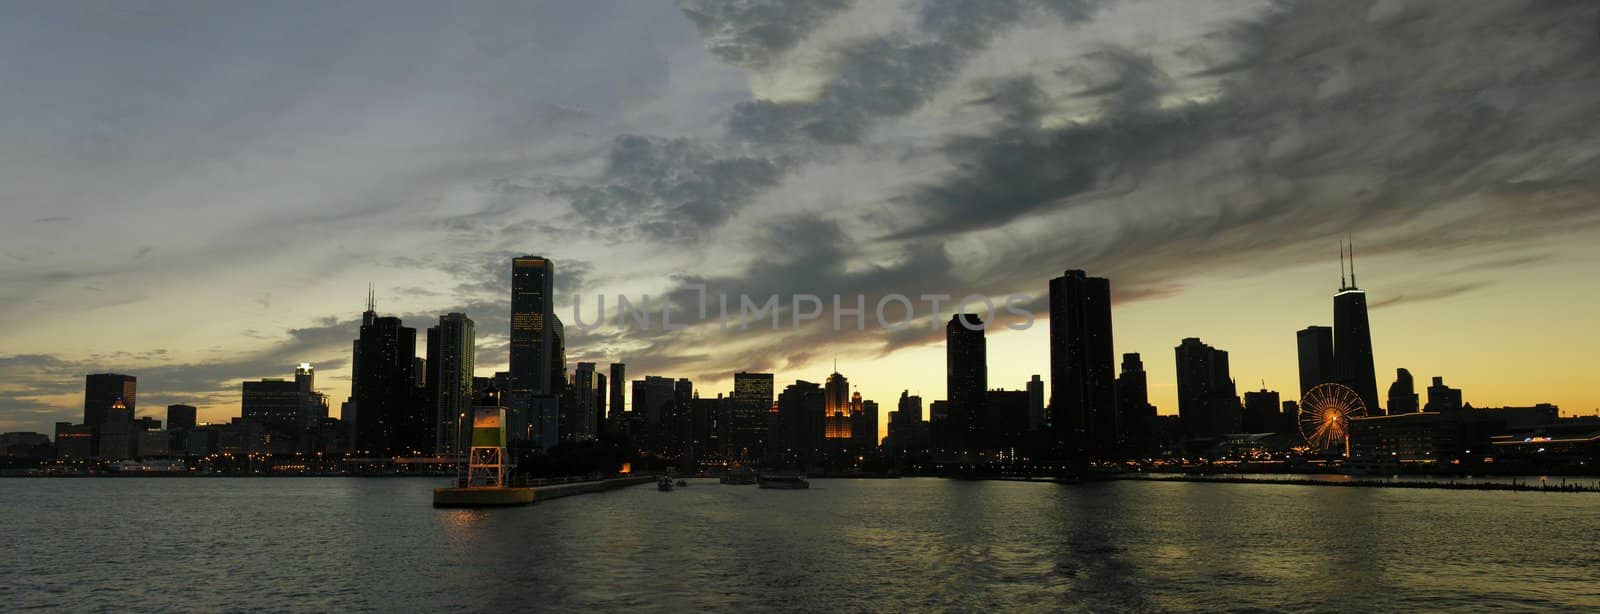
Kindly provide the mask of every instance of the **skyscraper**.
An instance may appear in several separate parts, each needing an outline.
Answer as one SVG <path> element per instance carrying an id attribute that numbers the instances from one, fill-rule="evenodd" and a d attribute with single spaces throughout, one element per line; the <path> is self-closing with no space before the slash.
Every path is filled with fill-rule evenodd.
<path id="1" fill-rule="evenodd" d="M 948 438 L 944 445 L 955 451 L 978 452 L 984 440 L 982 432 L 985 421 L 985 395 L 987 388 L 987 364 L 985 324 L 977 314 L 955 314 L 946 325 L 947 399 L 950 406 L 950 421 L 944 435 Z"/>
<path id="2" fill-rule="evenodd" d="M 195 406 L 180 404 L 174 404 L 167 407 L 166 423 L 169 430 L 190 429 L 194 428 L 197 424 L 196 417 L 196 410 Z"/>
<path id="3" fill-rule="evenodd" d="M 510 372 L 512 388 L 509 392 L 507 406 L 515 409 L 514 403 L 538 394 L 552 394 L 551 367 L 553 361 L 551 357 L 554 312 L 553 307 L 553 263 L 547 259 L 535 256 L 524 256 L 512 259 L 512 272 L 510 331 Z"/>
<path id="4" fill-rule="evenodd" d="M 609 378 L 610 391 L 608 401 L 608 427 L 620 432 L 625 422 L 625 413 L 627 409 L 625 402 L 624 392 L 627 385 L 626 374 L 626 366 L 623 362 L 611 363 L 609 368 L 610 372 Z"/>
<path id="5" fill-rule="evenodd" d="M 1445 385 L 1442 377 L 1436 376 L 1432 378 L 1432 383 L 1427 390 L 1428 398 L 1426 409 L 1431 412 L 1450 411 L 1460 410 L 1464 408 L 1462 390 Z"/>
<path id="6" fill-rule="evenodd" d="M 241 415 L 243 420 L 261 424 L 267 431 L 280 436 L 289 436 L 295 434 L 303 423 L 302 414 L 306 408 L 305 398 L 301 393 L 299 382 L 275 378 L 266 378 L 258 381 L 246 381 L 242 383 Z"/>
<path id="7" fill-rule="evenodd" d="M 1406 368 L 1398 368 L 1395 380 L 1388 389 L 1387 411 L 1391 414 L 1414 413 L 1420 411 L 1419 395 L 1416 391 L 1412 374 Z"/>
<path id="8" fill-rule="evenodd" d="M 596 364 L 591 362 L 577 362 L 571 389 L 573 398 L 574 420 L 572 438 L 580 440 L 594 439 L 597 434 L 597 418 L 599 394 L 596 388 Z"/>
<path id="9" fill-rule="evenodd" d="M 777 424 L 779 431 L 768 446 L 777 448 L 769 456 L 785 463 L 806 463 L 820 459 L 825 445 L 824 429 L 826 400 L 822 387 L 814 383 L 799 380 L 787 387 L 777 398 L 778 419 Z"/>
<path id="10" fill-rule="evenodd" d="M 404 327 L 400 319 L 395 317 L 377 317 L 371 296 L 355 346 L 352 398 L 357 412 L 353 450 L 365 455 L 388 456 L 421 452 L 432 445 L 432 414 L 426 415 L 416 407 L 413 372 L 416 340 L 415 329 Z"/>
<path id="11" fill-rule="evenodd" d="M 762 458 L 768 438 L 767 418 L 774 401 L 773 373 L 738 372 L 734 376 L 734 388 L 732 394 L 732 415 L 731 433 L 726 450 L 730 457 L 751 460 Z"/>
<path id="12" fill-rule="evenodd" d="M 1244 393 L 1243 430 L 1248 433 L 1256 433 L 1277 432 L 1283 425 L 1279 392 L 1264 389 Z"/>
<path id="13" fill-rule="evenodd" d="M 1028 422 L 1029 430 L 1037 430 L 1045 427 L 1048 422 L 1048 418 L 1045 411 L 1046 406 L 1045 401 L 1044 382 L 1038 374 L 1034 374 L 1031 379 L 1026 385 L 1026 390 L 1029 395 L 1029 401 Z"/>
<path id="14" fill-rule="evenodd" d="M 848 380 L 836 371 L 828 376 L 824 388 L 824 437 L 829 440 L 845 441 L 852 439 L 851 420 L 852 405 Z"/>
<path id="15" fill-rule="evenodd" d="M 104 422 L 109 410 L 118 399 L 128 408 L 131 415 L 136 411 L 137 389 L 137 380 L 136 376 L 110 373 L 86 375 L 84 406 L 84 424 L 90 427 L 97 427 Z"/>
<path id="16" fill-rule="evenodd" d="M 1186 338 L 1175 348 L 1180 424 L 1184 434 L 1192 438 L 1212 438 L 1225 433 L 1236 432 L 1241 425 L 1241 413 L 1235 385 L 1229 373 L 1228 353 L 1205 344 L 1197 338 Z"/>
<path id="17" fill-rule="evenodd" d="M 670 411 L 669 407 L 674 401 L 676 396 L 675 383 L 670 377 L 647 376 L 643 379 L 632 382 L 632 392 L 631 396 L 632 410 L 638 418 L 642 418 L 645 423 L 653 425 L 661 425 L 664 415 Z"/>
<path id="18" fill-rule="evenodd" d="M 1334 357 L 1340 382 L 1355 390 L 1366 406 L 1369 416 L 1383 415 L 1378 396 L 1371 335 L 1368 318 L 1366 295 L 1356 284 L 1352 244 L 1350 251 L 1349 283 L 1341 287 L 1334 297 Z"/>
<path id="19" fill-rule="evenodd" d="M 1139 353 L 1124 353 L 1119 377 L 1117 381 L 1117 400 L 1121 426 L 1130 452 L 1147 453 L 1154 442 L 1156 409 L 1148 403 L 1148 378 Z"/>
<path id="20" fill-rule="evenodd" d="M 1299 396 L 1303 397 L 1312 388 L 1320 384 L 1338 381 L 1334 360 L 1334 350 L 1332 329 L 1324 326 L 1310 326 L 1297 332 L 1298 365 L 1300 390 Z"/>
<path id="21" fill-rule="evenodd" d="M 470 437 L 470 419 L 475 400 L 474 392 L 475 354 L 475 323 L 463 313 L 450 313 L 439 317 L 438 325 L 427 330 L 427 383 L 435 428 L 435 452 L 440 455 L 466 454 Z"/>
<path id="22" fill-rule="evenodd" d="M 1089 277 L 1082 270 L 1068 270 L 1063 276 L 1050 280 L 1050 300 L 1051 420 L 1057 442 L 1069 455 L 1080 455 L 1086 451 L 1109 449 L 1118 440 L 1110 286 L 1108 279 Z"/>

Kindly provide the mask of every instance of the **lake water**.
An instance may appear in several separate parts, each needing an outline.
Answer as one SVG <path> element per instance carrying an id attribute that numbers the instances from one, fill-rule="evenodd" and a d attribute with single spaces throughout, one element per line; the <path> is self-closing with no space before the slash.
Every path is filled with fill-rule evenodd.
<path id="1" fill-rule="evenodd" d="M 698 480 L 671 493 L 642 486 L 493 511 L 434 510 L 429 496 L 438 479 L 287 478 L 283 479 L 89 478 L 0 480 L 0 608 L 49 607 L 82 610 L 502 611 L 520 609 L 689 611 L 987 609 L 1077 611 L 1263 609 L 1305 611 L 1461 610 L 1600 607 L 1600 494 L 1487 492 L 1131 481 L 1074 485 L 940 480 L 815 480 L 809 491 L 777 491 Z"/>

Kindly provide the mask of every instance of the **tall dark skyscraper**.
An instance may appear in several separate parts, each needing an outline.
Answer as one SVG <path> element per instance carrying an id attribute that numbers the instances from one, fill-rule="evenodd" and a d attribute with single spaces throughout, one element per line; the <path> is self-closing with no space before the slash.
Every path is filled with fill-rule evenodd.
<path id="1" fill-rule="evenodd" d="M 620 431 L 625 423 L 625 413 L 627 409 L 625 402 L 625 389 L 627 385 L 625 363 L 611 363 L 609 367 L 610 373 L 608 380 L 610 391 L 607 401 L 608 405 L 608 427 L 616 431 Z"/>
<path id="2" fill-rule="evenodd" d="M 417 407 L 413 373 L 416 344 L 415 329 L 404 327 L 398 317 L 378 317 L 369 296 L 369 303 L 355 348 L 352 396 L 357 414 L 353 450 L 365 455 L 384 456 L 407 454 L 429 450 L 433 445 L 432 416 Z"/>
<path id="3" fill-rule="evenodd" d="M 1050 296 L 1051 423 L 1058 443 L 1067 453 L 1075 455 L 1112 448 L 1119 438 L 1117 421 L 1110 285 L 1106 278 L 1088 277 L 1083 270 L 1070 270 L 1049 282 Z"/>
<path id="4" fill-rule="evenodd" d="M 1379 402 L 1371 335 L 1368 318 L 1366 294 L 1356 285 L 1353 251 L 1353 245 L 1350 252 L 1349 284 L 1341 287 L 1334 297 L 1334 355 L 1339 381 L 1355 390 L 1366 406 L 1368 415 L 1383 415 Z"/>
<path id="5" fill-rule="evenodd" d="M 1387 411 L 1391 414 L 1414 413 L 1420 411 L 1420 400 L 1417 392 L 1412 374 L 1405 368 L 1398 368 L 1395 380 L 1388 389 L 1388 402 Z"/>
<path id="6" fill-rule="evenodd" d="M 591 362 L 579 362 L 576 366 L 571 387 L 573 414 L 573 429 L 572 438 L 580 440 L 594 439 L 597 434 L 600 393 L 597 389 L 596 372 L 596 364 Z"/>
<path id="7" fill-rule="evenodd" d="M 1241 411 L 1235 384 L 1230 376 L 1228 354 L 1203 343 L 1197 338 L 1186 338 L 1175 348 L 1180 424 L 1185 435 L 1197 438 L 1215 437 L 1225 433 L 1237 432 L 1241 425 Z"/>
<path id="8" fill-rule="evenodd" d="M 987 360 L 984 324 L 977 314 L 955 314 L 946 325 L 947 399 L 950 405 L 950 421 L 943 435 L 947 438 L 941 445 L 956 451 L 979 452 L 983 439 L 981 431 L 984 425 L 985 396 L 987 389 Z"/>
<path id="9" fill-rule="evenodd" d="M 1264 389 L 1244 393 L 1243 418 L 1243 430 L 1248 433 L 1259 433 L 1276 432 L 1283 426 L 1282 411 L 1279 392 Z"/>
<path id="10" fill-rule="evenodd" d="M 1324 326 L 1310 326 L 1297 332 L 1298 366 L 1299 371 L 1300 397 L 1304 396 L 1310 389 L 1320 384 L 1338 381 L 1334 359 L 1334 350 L 1332 329 Z"/>
<path id="11" fill-rule="evenodd" d="M 805 463 L 821 460 L 825 446 L 825 411 L 826 401 L 823 388 L 815 383 L 797 380 L 779 395 L 776 403 L 778 410 L 777 431 L 769 444 L 769 457 L 785 463 Z"/>
<path id="12" fill-rule="evenodd" d="M 734 376 L 734 388 L 732 394 L 732 415 L 731 434 L 727 443 L 727 452 L 730 457 L 752 460 L 762 458 L 768 439 L 767 416 L 774 402 L 774 379 L 771 373 L 738 372 Z"/>
<path id="13" fill-rule="evenodd" d="M 136 411 L 137 380 L 135 376 L 111 373 L 87 374 L 85 387 L 84 410 L 84 425 L 95 428 L 105 421 L 109 411 L 115 401 L 119 398 L 133 416 Z"/>
<path id="14" fill-rule="evenodd" d="M 302 415 L 306 408 L 305 398 L 297 381 L 289 381 L 279 378 L 269 378 L 256 381 L 245 381 L 242 385 L 241 416 L 243 420 L 260 424 L 274 434 L 289 435 L 298 431 L 303 423 Z"/>
<path id="15" fill-rule="evenodd" d="M 1155 408 L 1148 403 L 1148 378 L 1139 353 L 1124 353 L 1120 372 L 1117 382 L 1117 398 L 1119 418 L 1127 449 L 1131 452 L 1141 453 L 1147 451 L 1153 443 L 1156 413 Z"/>
<path id="16" fill-rule="evenodd" d="M 476 401 L 473 389 L 475 366 L 475 323 L 463 313 L 450 313 L 439 318 L 438 324 L 427 331 L 427 376 L 428 404 L 433 413 L 435 439 L 434 450 L 439 455 L 463 454 L 467 451 L 470 428 L 463 420 L 469 421 Z"/>
<path id="17" fill-rule="evenodd" d="M 553 303 L 553 263 L 545 258 L 533 256 L 513 258 L 510 327 L 510 373 L 512 381 L 512 397 L 517 400 L 539 394 L 553 394 L 551 382 L 554 308 Z"/>
<path id="18" fill-rule="evenodd" d="M 825 410 L 824 437 L 829 440 L 846 441 L 852 439 L 852 429 L 851 414 L 852 408 L 850 387 L 846 377 L 836 371 L 827 378 L 824 386 Z"/>
<path id="19" fill-rule="evenodd" d="M 1028 423 L 1029 430 L 1037 430 L 1043 428 L 1049 422 L 1045 410 L 1046 406 L 1044 382 L 1038 374 L 1034 374 L 1025 386 L 1029 396 Z"/>

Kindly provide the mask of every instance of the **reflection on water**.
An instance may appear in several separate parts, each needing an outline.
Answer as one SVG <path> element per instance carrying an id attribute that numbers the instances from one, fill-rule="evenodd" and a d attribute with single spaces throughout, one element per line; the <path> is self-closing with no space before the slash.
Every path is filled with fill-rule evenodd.
<path id="1" fill-rule="evenodd" d="M 772 491 L 700 480 L 670 493 L 639 487 L 504 510 L 433 510 L 429 499 L 434 479 L 60 479 L 3 481 L 7 521 L 0 530 L 8 561 L 0 570 L 0 604 L 81 609 L 498 610 L 536 606 L 569 609 L 717 609 L 897 610 L 921 608 L 1091 610 L 1264 609 L 1454 609 L 1600 606 L 1594 569 L 1600 569 L 1600 495 L 1332 488 L 1274 485 L 1126 482 L 1074 485 L 917 479 L 863 481 L 816 480 L 809 491 Z"/>

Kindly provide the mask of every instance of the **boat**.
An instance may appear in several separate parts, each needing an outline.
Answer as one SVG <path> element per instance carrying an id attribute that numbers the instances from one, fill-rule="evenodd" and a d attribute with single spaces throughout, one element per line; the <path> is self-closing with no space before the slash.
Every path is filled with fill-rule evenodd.
<path id="1" fill-rule="evenodd" d="M 677 487 L 687 487 L 689 483 L 685 480 L 681 479 L 676 482 Z"/>
<path id="2" fill-rule="evenodd" d="M 809 483 L 804 476 L 790 475 L 762 475 L 758 477 L 759 487 L 763 489 L 809 489 Z"/>
<path id="3" fill-rule="evenodd" d="M 730 471 L 719 478 L 719 483 L 727 485 L 753 485 L 758 483 L 758 477 L 754 472 L 747 469 L 739 469 Z"/>
<path id="4" fill-rule="evenodd" d="M 673 481 L 668 477 L 660 477 L 657 482 L 658 490 L 663 491 L 671 491 L 674 486 Z"/>

